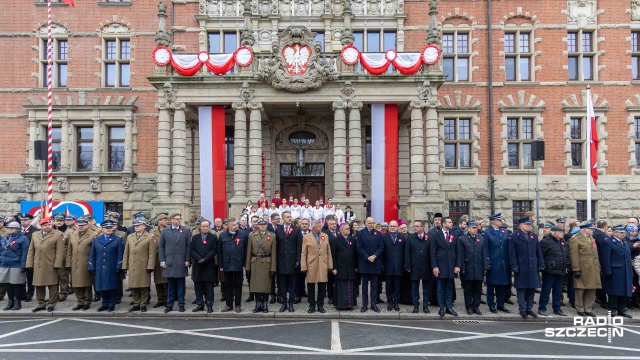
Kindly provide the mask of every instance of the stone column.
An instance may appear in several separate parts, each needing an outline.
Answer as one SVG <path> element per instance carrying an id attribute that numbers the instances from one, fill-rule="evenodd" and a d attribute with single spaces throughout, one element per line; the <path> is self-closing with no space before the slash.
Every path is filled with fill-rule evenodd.
<path id="1" fill-rule="evenodd" d="M 67 172 L 71 171 L 70 156 L 70 148 L 71 144 L 70 137 L 70 123 L 68 117 L 65 116 L 62 120 L 61 129 L 61 147 L 60 172 Z"/>
<path id="2" fill-rule="evenodd" d="M 234 170 L 233 174 L 234 184 L 234 197 L 242 198 L 246 198 L 247 194 L 247 119 L 245 110 L 247 106 L 244 102 L 237 102 L 232 104 L 232 107 L 235 111 L 234 138 Z"/>
<path id="3" fill-rule="evenodd" d="M 426 162 L 427 196 L 431 197 L 440 196 L 440 186 L 439 182 L 440 170 L 439 145 L 438 126 L 438 116 L 437 109 L 440 105 L 439 101 L 435 100 L 430 100 L 426 105 Z"/>
<path id="4" fill-rule="evenodd" d="M 425 196 L 424 185 L 424 173 L 425 169 L 424 156 L 424 130 L 423 113 L 424 101 L 412 101 L 410 105 L 411 107 L 410 143 L 410 196 L 413 198 Z"/>
<path id="5" fill-rule="evenodd" d="M 101 166 L 102 154 L 102 149 L 101 122 L 98 115 L 94 112 L 93 123 L 93 141 L 92 172 L 101 172 L 102 168 Z"/>
<path id="6" fill-rule="evenodd" d="M 34 117 L 30 118 L 29 129 L 29 133 L 28 156 L 28 166 L 29 172 L 34 172 L 34 173 L 38 171 L 38 162 L 35 158 L 35 153 L 34 142 L 39 139 L 37 137 L 38 130 L 38 123 Z M 46 172 L 46 164 L 44 170 Z"/>
<path id="7" fill-rule="evenodd" d="M 333 103 L 334 119 L 334 130 L 333 167 L 334 175 L 333 180 L 334 200 L 346 197 L 346 162 L 347 140 L 347 129 L 345 108 L 347 107 L 347 103 L 343 101 L 337 101 Z"/>
<path id="8" fill-rule="evenodd" d="M 171 168 L 171 124 L 169 104 L 168 102 L 158 102 L 155 107 L 159 110 L 158 131 L 158 138 L 157 183 L 157 193 L 159 198 L 169 198 L 170 194 Z"/>
<path id="9" fill-rule="evenodd" d="M 133 172 L 133 118 L 131 113 L 128 111 L 124 118 L 125 122 L 125 141 L 124 145 L 125 149 L 124 167 L 123 172 Z"/>
<path id="10" fill-rule="evenodd" d="M 171 197 L 177 200 L 181 199 L 185 197 L 186 152 L 186 126 L 185 109 L 186 107 L 184 103 L 173 103 L 172 107 L 174 110 L 173 133 L 172 150 L 171 187 Z"/>
<path id="11" fill-rule="evenodd" d="M 361 196 L 363 187 L 362 184 L 362 171 L 363 167 L 362 160 L 362 130 L 360 112 L 362 108 L 363 104 L 361 101 L 351 101 L 349 104 L 349 153 L 350 175 L 350 193 L 354 198 L 358 198 Z"/>
<path id="12" fill-rule="evenodd" d="M 249 197 L 252 199 L 258 199 L 261 191 L 261 175 L 262 171 L 261 167 L 262 157 L 262 129 L 261 116 L 262 104 L 260 103 L 253 102 L 248 104 L 250 109 L 249 136 L 249 149 L 248 153 L 249 157 Z"/>

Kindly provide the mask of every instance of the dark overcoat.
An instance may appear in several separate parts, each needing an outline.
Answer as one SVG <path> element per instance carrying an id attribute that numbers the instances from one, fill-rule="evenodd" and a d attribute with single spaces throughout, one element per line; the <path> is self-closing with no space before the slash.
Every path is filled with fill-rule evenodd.
<path id="1" fill-rule="evenodd" d="M 603 274 L 602 289 L 606 294 L 610 295 L 632 297 L 633 275 L 633 270 L 631 252 L 629 245 L 623 240 L 619 240 L 614 237 L 610 237 L 604 241 L 601 250 L 602 257 L 600 259 L 602 274 Z"/>
<path id="2" fill-rule="evenodd" d="M 400 233 L 390 234 L 392 233 L 387 233 L 382 236 L 382 240 L 384 245 L 383 258 L 384 274 L 388 276 L 402 276 L 404 272 L 404 259 L 405 255 L 406 239 L 404 235 Z M 393 240 L 395 235 L 395 241 Z"/>
<path id="3" fill-rule="evenodd" d="M 551 234 L 549 234 L 539 241 L 545 264 L 545 273 L 551 275 L 565 275 L 570 266 L 569 261 L 569 248 L 567 243 L 566 245 L 564 238 L 560 240 L 555 239 Z"/>
<path id="4" fill-rule="evenodd" d="M 95 272 L 95 291 L 115 290 L 120 286 L 121 281 L 117 271 L 122 269 L 122 263 L 124 252 L 124 244 L 122 238 L 114 234 L 111 234 L 107 243 L 104 242 L 104 235 L 100 235 L 94 238 L 92 244 L 88 266 L 89 271 Z"/>
<path id="5" fill-rule="evenodd" d="M 355 242 L 352 236 L 348 235 L 346 239 L 342 234 L 338 234 L 335 241 L 332 245 L 331 252 L 332 252 L 334 268 L 337 272 L 335 276 L 335 280 L 356 280 L 356 271 L 358 262 Z"/>
<path id="6" fill-rule="evenodd" d="M 233 235 L 227 230 L 218 233 L 219 238 L 217 255 L 219 268 L 224 272 L 242 272 L 246 261 L 247 241 L 248 239 L 246 233 L 242 231 L 238 231 Z"/>
<path id="7" fill-rule="evenodd" d="M 384 250 L 384 245 L 382 239 L 382 235 L 379 231 L 375 230 L 370 231 L 366 228 L 357 231 L 356 249 L 358 254 L 358 271 L 362 274 L 382 274 L 382 258 Z M 368 258 L 373 255 L 377 256 L 373 263 L 368 260 Z"/>
<path id="8" fill-rule="evenodd" d="M 486 252 L 489 261 L 490 269 L 487 273 L 486 278 L 486 283 L 489 285 L 505 285 L 509 284 L 510 273 L 509 264 L 509 256 L 507 247 L 509 235 L 505 229 L 500 228 L 496 230 L 491 226 L 489 226 L 484 233 Z"/>
<path id="9" fill-rule="evenodd" d="M 300 261 L 302 246 L 302 240 L 303 238 L 301 230 L 292 225 L 290 227 L 290 231 L 288 235 L 285 232 L 284 226 L 282 225 L 275 229 L 276 238 L 277 260 L 277 268 L 278 274 L 287 275 L 295 274 L 299 271 L 296 268 L 300 266 Z"/>
<path id="10" fill-rule="evenodd" d="M 466 233 L 460 237 L 458 244 L 460 247 L 460 254 L 462 258 L 461 277 L 462 280 L 473 281 L 482 281 L 484 278 L 484 272 L 488 267 L 488 258 L 486 253 L 486 249 L 484 237 L 478 233 L 474 236 L 468 233 Z"/>
<path id="11" fill-rule="evenodd" d="M 191 230 L 187 227 L 182 225 L 175 231 L 170 224 L 162 230 L 160 235 L 158 253 L 160 263 L 165 262 L 165 267 L 162 272 L 164 278 L 179 278 L 188 276 L 188 269 L 184 263 L 190 261 L 188 247 L 191 237 Z"/>
<path id="12" fill-rule="evenodd" d="M 218 270 L 214 262 L 214 258 L 218 250 L 218 237 L 213 233 L 210 232 L 205 235 L 199 233 L 193 237 L 189 245 L 189 251 L 190 255 L 194 260 L 191 277 L 194 282 L 213 282 L 217 279 L 216 275 Z M 203 259 L 205 261 L 201 264 L 198 262 Z"/>
<path id="13" fill-rule="evenodd" d="M 427 281 L 432 278 L 431 255 L 430 247 L 432 239 L 430 239 L 428 234 L 424 234 L 422 241 L 416 232 L 408 235 L 407 243 L 405 247 L 404 262 L 405 269 L 410 272 L 410 279 L 414 281 L 420 280 Z"/>
<path id="14" fill-rule="evenodd" d="M 455 279 L 456 275 L 454 271 L 455 267 L 461 268 L 461 264 L 460 247 L 457 245 L 459 240 L 450 230 L 448 239 L 445 239 L 443 231 L 442 230 L 435 232 L 435 238 L 429 238 L 430 244 L 431 269 L 438 267 L 439 271 L 438 279 Z"/>
<path id="15" fill-rule="evenodd" d="M 508 244 L 509 260 L 510 265 L 514 273 L 514 285 L 517 289 L 536 288 L 541 288 L 540 274 L 539 269 L 544 269 L 545 265 L 543 256 L 537 236 L 532 232 L 525 232 L 518 230 L 511 234 Z"/>

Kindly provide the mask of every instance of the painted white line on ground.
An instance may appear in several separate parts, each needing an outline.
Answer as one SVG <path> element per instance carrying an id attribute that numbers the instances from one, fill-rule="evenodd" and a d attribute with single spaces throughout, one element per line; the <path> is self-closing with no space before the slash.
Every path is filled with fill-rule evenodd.
<path id="1" fill-rule="evenodd" d="M 639 334 L 640 336 L 640 331 L 629 329 L 625 327 L 628 325 L 621 326 L 613 325 L 614 327 L 624 329 L 622 330 L 627 331 L 632 333 Z"/>
<path id="2" fill-rule="evenodd" d="M 264 341 L 253 339 L 247 339 L 227 336 L 201 333 L 195 332 L 188 330 L 177 330 L 155 327 L 128 324 L 116 323 L 111 322 L 94 320 L 90 319 L 79 318 L 70 320 L 117 326 L 135 328 L 181 334 L 186 335 L 192 335 L 211 338 L 256 344 L 267 345 L 271 346 L 288 348 L 307 351 L 328 352 L 331 350 L 310 347 L 286 344 Z"/>
<path id="3" fill-rule="evenodd" d="M 17 334 L 35 329 L 44 326 L 58 322 L 64 320 L 62 319 L 58 319 L 50 321 L 49 321 L 45 323 L 38 324 L 33 326 L 18 330 L 8 333 L 0 335 L 0 338 L 4 338 Z"/>
<path id="4" fill-rule="evenodd" d="M 4 347 L 4 348 L 20 346 L 31 345 L 36 345 L 57 343 L 68 342 L 76 342 L 94 340 L 99 340 L 119 338 L 128 337 L 133 337 L 155 335 L 169 334 L 172 332 L 147 332 L 149 333 L 127 334 L 111 335 L 99 336 L 80 338 L 58 339 L 54 340 L 48 340 L 27 342 L 17 343 L 4 344 L 0 344 L 0 348 Z"/>
<path id="5" fill-rule="evenodd" d="M 414 330 L 430 331 L 437 332 L 454 333 L 458 334 L 473 335 L 482 335 L 486 333 L 483 333 L 466 331 L 443 329 L 434 328 L 418 327 L 414 326 L 400 325 L 381 323 L 376 323 L 357 321 L 341 320 L 341 322 L 354 324 L 361 325 L 367 325 L 385 327 L 398 328 Z"/>
<path id="6" fill-rule="evenodd" d="M 292 322 L 286 322 L 270 324 L 263 324 L 249 325 L 235 326 L 223 327 L 211 328 L 195 329 L 189 330 L 194 332 L 209 331 L 227 330 L 231 330 L 247 328 L 252 328 L 269 327 L 287 325 L 300 325 L 318 323 L 326 322 L 326 320 L 316 320 L 318 321 Z"/>
<path id="7" fill-rule="evenodd" d="M 339 320 L 332 320 L 331 323 L 331 350 L 337 352 L 341 352 L 342 350 L 340 335 Z"/>
<path id="8" fill-rule="evenodd" d="M 563 341 L 548 339 L 524 338 L 515 336 L 503 335 L 498 335 L 497 337 L 507 338 L 509 339 L 529 341 L 548 343 L 577 346 L 586 347 L 591 347 L 604 349 L 621 350 L 629 351 L 634 352 L 640 352 L 640 349 L 636 348 L 632 348 L 615 346 L 603 345 L 599 345 L 583 343 L 579 343 L 567 341 Z"/>
<path id="9" fill-rule="evenodd" d="M 9 323 L 27 322 L 39 321 L 50 320 L 52 319 L 39 318 L 37 319 L 32 319 L 16 320 L 0 321 L 0 324 Z"/>

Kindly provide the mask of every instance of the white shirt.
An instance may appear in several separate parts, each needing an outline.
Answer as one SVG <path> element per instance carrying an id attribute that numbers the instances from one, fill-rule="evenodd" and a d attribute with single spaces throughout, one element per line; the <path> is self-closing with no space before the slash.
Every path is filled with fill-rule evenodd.
<path id="1" fill-rule="evenodd" d="M 293 219 L 300 218 L 301 218 L 302 208 L 300 205 L 293 205 L 290 207 L 290 211 Z"/>
<path id="2" fill-rule="evenodd" d="M 344 219 L 344 214 L 343 210 L 339 209 L 335 211 L 335 214 L 337 218 L 338 224 L 341 224 L 345 222 Z"/>
<path id="3" fill-rule="evenodd" d="M 313 207 L 311 211 L 312 221 L 321 220 L 321 221 L 324 219 L 325 209 L 321 207 L 318 208 L 314 207 Z"/>
<path id="4" fill-rule="evenodd" d="M 313 207 L 309 206 L 310 207 L 302 206 L 301 209 L 301 218 L 307 219 L 311 221 L 312 219 L 312 213 Z"/>

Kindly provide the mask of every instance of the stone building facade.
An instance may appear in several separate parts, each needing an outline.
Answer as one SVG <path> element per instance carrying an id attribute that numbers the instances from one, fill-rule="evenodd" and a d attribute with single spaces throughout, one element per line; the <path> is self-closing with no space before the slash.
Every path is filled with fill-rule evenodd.
<path id="1" fill-rule="evenodd" d="M 54 113 L 56 169 L 53 180 L 56 200 L 103 200 L 129 217 L 132 211 L 179 210 L 193 219 L 200 209 L 198 106 L 225 105 L 229 162 L 235 165 L 227 170 L 227 195 L 233 216 L 248 199 L 255 201 L 261 191 L 306 192 L 352 206 L 363 216 L 362 194 L 370 195 L 371 103 L 394 103 L 399 105 L 399 215 L 406 219 L 424 219 L 434 212 L 486 216 L 493 210 L 511 220 L 539 205 L 541 219 L 585 217 L 586 190 L 585 149 L 586 86 L 590 85 L 598 121 L 600 182 L 593 189 L 595 216 L 616 221 L 639 214 L 640 208 L 633 194 L 640 189 L 640 90 L 640 1 L 552 0 L 533 3 L 493 2 L 490 10 L 486 1 L 316 0 L 174 0 L 159 7 L 156 1 L 79 2 L 74 10 L 61 3 L 54 7 Z M 0 79 L 0 138 L 4 165 L 0 170 L 0 211 L 16 211 L 20 200 L 40 200 L 41 161 L 35 161 L 33 141 L 46 139 L 46 89 L 43 72 L 46 65 L 46 9 L 41 2 L 9 1 L 9 10 L 0 15 L 0 48 L 25 50 L 0 54 L 0 60 L 8 69 Z M 277 56 L 285 36 L 300 36 L 312 47 L 323 70 L 317 88 L 297 90 L 268 74 L 269 59 Z M 364 52 L 419 52 L 430 42 L 442 50 L 438 64 L 424 65 L 415 75 L 402 75 L 393 70 L 377 77 L 366 73 L 361 66 L 342 63 L 339 52 L 351 42 Z M 157 45 L 166 45 L 174 54 L 229 53 L 246 44 L 254 51 L 253 63 L 216 76 L 201 69 L 195 76 L 179 76 L 170 65 L 157 66 L 150 57 Z M 545 140 L 545 161 L 532 162 L 529 154 L 532 140 Z M 304 144 L 305 169 L 297 168 L 300 144 Z M 539 203 L 535 202 L 536 165 L 539 172 Z"/>

